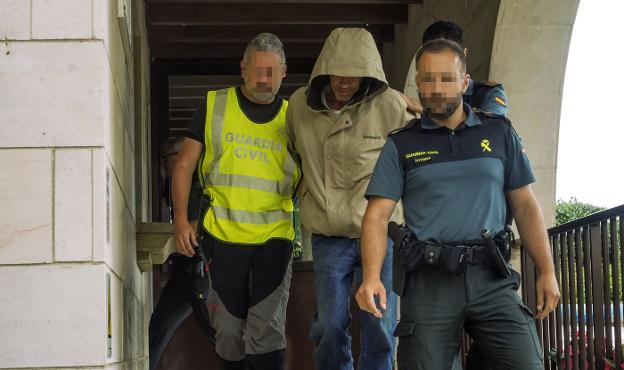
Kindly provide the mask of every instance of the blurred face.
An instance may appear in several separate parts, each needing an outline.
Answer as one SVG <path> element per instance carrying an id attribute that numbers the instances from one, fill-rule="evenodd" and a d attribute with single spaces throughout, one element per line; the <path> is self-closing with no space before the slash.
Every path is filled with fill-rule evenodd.
<path id="1" fill-rule="evenodd" d="M 330 86 L 333 94 L 335 98 L 338 102 L 344 103 L 348 103 L 352 98 L 355 93 L 359 90 L 362 79 L 361 77 L 350 77 L 330 76 Z"/>
<path id="2" fill-rule="evenodd" d="M 432 118 L 443 120 L 447 119 L 461 106 L 464 93 L 468 87 L 469 79 L 465 72 L 462 69 L 461 62 L 457 55 L 451 50 L 446 50 L 439 53 L 425 52 L 418 61 L 416 81 L 419 91 L 419 96 L 425 112 Z"/>
<path id="3" fill-rule="evenodd" d="M 248 57 L 247 61 L 241 61 L 241 74 L 244 81 L 244 89 L 250 99 L 257 103 L 271 103 L 274 99 L 280 87 L 282 80 L 286 75 L 286 65 L 282 63 L 279 54 L 272 52 L 252 51 Z"/>

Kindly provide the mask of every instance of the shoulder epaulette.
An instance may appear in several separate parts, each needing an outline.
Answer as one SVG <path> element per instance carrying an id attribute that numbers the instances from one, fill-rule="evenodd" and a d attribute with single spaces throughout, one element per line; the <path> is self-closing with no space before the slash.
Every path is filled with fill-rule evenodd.
<path id="1" fill-rule="evenodd" d="M 410 121 L 405 125 L 388 133 L 387 136 L 390 137 L 390 136 L 409 129 L 414 127 L 415 125 L 419 123 L 420 119 L 416 119 L 416 118 Z"/>
<path id="2" fill-rule="evenodd" d="M 497 114 L 490 112 L 483 111 L 479 110 L 475 110 L 473 109 L 475 113 L 475 114 L 483 116 L 490 118 L 500 119 L 504 121 L 511 126 L 512 124 L 511 122 L 506 116 Z"/>
<path id="3" fill-rule="evenodd" d="M 475 81 L 473 82 L 480 85 L 484 85 L 492 88 L 502 86 L 502 84 L 498 82 L 494 81 Z"/>

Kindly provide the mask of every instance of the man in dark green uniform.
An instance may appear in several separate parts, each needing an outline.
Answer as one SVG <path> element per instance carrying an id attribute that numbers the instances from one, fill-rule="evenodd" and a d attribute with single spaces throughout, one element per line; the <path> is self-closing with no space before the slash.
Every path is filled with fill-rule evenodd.
<path id="1" fill-rule="evenodd" d="M 418 242 L 413 251 L 427 254 L 418 261 L 418 253 L 411 253 L 402 258 L 413 264 L 406 266 L 409 273 L 401 303 L 401 320 L 394 334 L 399 337 L 398 360 L 399 370 L 451 370 L 460 344 L 461 331 L 465 329 L 482 349 L 486 350 L 497 369 L 543 370 L 543 359 L 531 309 L 524 305 L 516 291 L 520 281 L 519 274 L 513 270 L 508 276 L 500 276 L 491 266 L 492 260 L 482 237 L 482 230 L 489 230 L 493 236 L 505 230 L 508 200 L 522 240 L 540 272 L 537 282 L 537 318 L 542 319 L 555 308 L 560 295 L 542 213 L 530 186 L 534 179 L 529 162 L 517 136 L 507 120 L 498 116 L 473 112 L 462 97 L 469 83 L 465 70 L 465 55 L 461 47 L 452 41 L 438 39 L 424 45 L 417 54 L 419 94 L 424 108 L 424 116 L 392 134 L 383 149 L 366 193 L 369 201 L 362 228 L 362 253 L 365 277 L 356 297 L 360 307 L 380 317 L 383 313 L 376 305 L 375 296 L 383 308 L 386 292 L 379 280 L 379 271 L 387 246 L 387 230 L 389 216 L 399 200 L 403 201 L 407 226 Z"/>

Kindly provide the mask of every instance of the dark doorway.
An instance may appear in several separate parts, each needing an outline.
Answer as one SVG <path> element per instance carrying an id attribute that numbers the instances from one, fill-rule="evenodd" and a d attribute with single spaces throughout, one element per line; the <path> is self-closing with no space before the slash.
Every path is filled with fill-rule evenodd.
<path id="1" fill-rule="evenodd" d="M 146 11 L 151 63 L 152 158 L 159 158 L 158 149 L 168 137 L 177 136 L 193 115 L 199 97 L 205 96 L 207 89 L 227 86 L 236 81 L 240 73 L 239 65 L 246 43 L 259 33 L 268 32 L 276 34 L 284 43 L 288 64 L 288 76 L 280 93 L 287 97 L 298 86 L 304 85 L 325 39 L 335 27 L 363 27 L 368 29 L 375 39 L 382 56 L 384 46 L 393 42 L 395 38 L 395 26 L 408 23 L 408 4 L 421 4 L 422 0 L 273 0 L 258 1 L 246 0 L 217 1 L 213 0 L 146 0 Z M 158 175 L 158 160 L 152 163 L 153 208 L 153 221 L 160 220 L 160 200 L 162 189 Z"/>
<path id="2" fill-rule="evenodd" d="M 159 173 L 159 148 L 168 138 L 179 136 L 191 121 L 196 108 L 208 91 L 241 84 L 239 64 L 247 42 L 260 32 L 275 33 L 284 43 L 288 66 L 288 75 L 279 93 L 286 98 L 299 87 L 306 85 L 315 60 L 327 35 L 336 27 L 365 27 L 373 34 L 381 53 L 385 44 L 394 42 L 395 25 L 407 23 L 408 4 L 421 4 L 423 0 L 347 0 L 343 1 L 321 0 L 271 0 L 259 1 L 237 0 L 224 1 L 204 0 L 146 0 L 146 10 L 151 62 L 151 139 L 152 157 L 153 221 L 161 221 L 161 197 L 165 196 Z M 288 344 L 287 369 L 314 370 L 312 357 L 313 345 L 307 338 L 309 326 L 315 304 L 311 262 L 299 262 L 295 264 L 288 311 L 287 326 Z M 214 350 L 201 331 L 192 315 L 179 329 L 162 358 L 160 369 L 173 370 L 218 369 Z M 156 303 L 167 278 L 155 265 L 154 280 L 154 298 Z M 359 337 L 353 336 L 353 347 L 357 354 Z"/>

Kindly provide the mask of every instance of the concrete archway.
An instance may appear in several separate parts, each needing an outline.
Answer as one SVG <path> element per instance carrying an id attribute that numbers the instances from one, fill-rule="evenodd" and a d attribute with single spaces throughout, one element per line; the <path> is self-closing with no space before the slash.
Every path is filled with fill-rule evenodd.
<path id="1" fill-rule="evenodd" d="M 510 104 L 509 116 L 523 139 L 538 181 L 534 189 L 543 208 L 547 225 L 553 225 L 555 218 L 555 197 L 558 139 L 563 86 L 571 35 L 578 7 L 579 0 L 566 0 L 555 2 L 544 0 L 518 1 L 502 0 L 499 7 L 498 16 L 491 56 L 489 78 L 504 83 Z"/>

